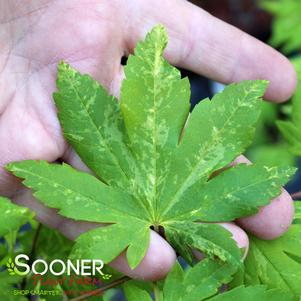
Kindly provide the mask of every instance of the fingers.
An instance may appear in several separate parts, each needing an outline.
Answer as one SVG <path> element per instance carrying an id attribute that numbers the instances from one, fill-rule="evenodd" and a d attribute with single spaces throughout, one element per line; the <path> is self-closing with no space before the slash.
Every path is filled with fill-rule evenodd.
<path id="1" fill-rule="evenodd" d="M 244 251 L 243 255 L 243 259 L 245 259 L 248 253 L 249 245 L 249 240 L 247 235 L 245 231 L 233 223 L 220 223 L 221 227 L 222 226 L 230 232 L 232 233 L 232 237 L 236 242 L 238 247 L 242 249 Z"/>
<path id="2" fill-rule="evenodd" d="M 92 173 L 92 172 L 85 164 L 74 150 L 71 146 L 69 146 L 64 154 L 63 153 L 62 160 L 72 166 L 76 169 L 85 172 L 93 174 Z"/>
<path id="3" fill-rule="evenodd" d="M 236 242 L 237 246 L 243 250 L 243 254 L 242 259 L 244 260 L 246 257 L 248 253 L 249 245 L 249 240 L 247 235 L 245 231 L 233 223 L 218 223 L 227 230 L 232 233 L 232 237 Z M 197 260 L 201 260 L 205 258 L 204 254 L 196 250 L 193 250 L 193 254 L 194 254 Z"/>
<path id="4" fill-rule="evenodd" d="M 239 219 L 236 221 L 241 227 L 255 235 L 261 238 L 266 239 L 272 239 L 276 238 L 280 236 L 287 231 L 292 222 L 294 214 L 294 207 L 292 198 L 286 190 L 282 189 L 282 193 L 276 198 L 272 200 L 270 204 L 260 209 L 259 213 L 252 216 Z M 234 164 L 241 163 L 245 163 L 250 164 L 249 160 L 242 155 L 235 160 Z"/>
<path id="5" fill-rule="evenodd" d="M 168 243 L 160 235 L 153 231 L 151 231 L 151 237 L 149 247 L 146 254 L 144 258 L 138 267 L 133 270 L 129 267 L 124 253 L 114 260 L 110 265 L 125 274 L 132 278 L 145 280 L 152 281 L 164 278 L 173 266 L 176 260 L 176 253 Z"/>
<path id="6" fill-rule="evenodd" d="M 132 50 L 137 40 L 141 40 L 154 24 L 160 23 L 167 27 L 169 35 L 169 43 L 166 52 L 166 57 L 171 63 L 223 83 L 229 83 L 249 79 L 268 79 L 270 83 L 266 96 L 267 99 L 278 102 L 284 101 L 290 97 L 295 89 L 297 82 L 296 72 L 288 60 L 282 55 L 270 47 L 232 26 L 212 16 L 203 10 L 184 0 L 173 0 L 163 1 L 158 0 L 154 1 L 140 1 L 142 6 L 133 11 L 139 11 L 139 18 L 132 17 L 137 23 L 133 22 L 133 27 L 129 28 L 128 37 L 130 50 Z"/>
<path id="7" fill-rule="evenodd" d="M 281 195 L 273 200 L 270 204 L 260 209 L 259 213 L 255 215 L 237 220 L 237 223 L 242 227 L 248 231 L 259 237 L 267 240 L 274 239 L 280 236 L 287 231 L 292 222 L 294 213 L 294 209 L 293 202 L 289 194 L 283 188 Z"/>

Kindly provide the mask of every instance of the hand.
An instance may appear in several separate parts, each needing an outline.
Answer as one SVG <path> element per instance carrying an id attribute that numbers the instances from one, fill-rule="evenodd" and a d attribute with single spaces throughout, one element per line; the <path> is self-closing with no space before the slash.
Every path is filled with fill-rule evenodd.
<path id="1" fill-rule="evenodd" d="M 119 0 L 96 1 L 73 0 L 69 1 L 32 0 L 20 5 L 19 1 L 11 0 L 1 5 L 0 20 L 0 89 L 1 93 L 0 112 L 0 135 L 1 147 L 0 170 L 0 194 L 7 195 L 13 198 L 15 202 L 21 203 L 35 210 L 40 221 L 59 230 L 72 240 L 81 233 L 99 225 L 72 221 L 58 215 L 55 210 L 47 208 L 37 201 L 21 186 L 19 181 L 4 171 L 3 166 L 9 162 L 30 159 L 42 159 L 50 161 L 61 159 L 79 169 L 87 169 L 63 138 L 51 95 L 55 88 L 56 67 L 59 60 L 63 59 L 82 72 L 90 74 L 110 90 L 111 94 L 118 95 L 123 72 L 120 62 L 122 56 L 132 52 L 137 41 L 143 38 L 153 25 L 160 23 L 166 26 L 169 33 L 170 39 L 165 57 L 173 64 L 222 82 L 227 83 L 248 79 L 267 79 L 271 82 L 265 98 L 278 102 L 283 101 L 290 97 L 296 86 L 296 74 L 287 59 L 273 49 L 235 28 L 213 17 L 204 11 L 183 0 L 148 1 L 138 0 L 125 1 Z M 281 235 L 290 225 L 293 214 L 293 207 L 291 197 L 285 192 L 255 216 L 242 219 L 238 222 L 241 227 L 263 238 L 270 239 Z M 133 277 L 148 279 L 162 278 L 169 271 L 175 260 L 175 252 L 167 242 L 156 233 L 152 231 L 149 249 L 142 263 L 134 271 L 130 271 L 123 254 L 111 264 L 116 268 Z M 248 249 L 248 238 L 244 231 L 234 224 L 224 224 L 232 233 L 239 246 Z"/>

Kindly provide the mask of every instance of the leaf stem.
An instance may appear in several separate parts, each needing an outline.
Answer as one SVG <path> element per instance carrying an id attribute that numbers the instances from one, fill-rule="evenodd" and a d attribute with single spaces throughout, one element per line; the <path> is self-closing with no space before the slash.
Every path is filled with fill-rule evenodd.
<path id="1" fill-rule="evenodd" d="M 154 232 L 155 230 L 158 234 L 159 232 L 159 225 L 158 224 L 154 224 L 153 226 L 154 228 Z"/>
<path id="2" fill-rule="evenodd" d="M 41 222 L 40 224 L 39 222 L 37 229 L 36 229 L 32 244 L 30 252 L 30 259 L 31 257 L 33 261 L 34 260 L 35 254 L 35 250 L 39 236 L 42 226 Z"/>
<path id="3" fill-rule="evenodd" d="M 159 288 L 157 284 L 157 282 L 155 282 L 153 283 L 154 299 L 156 301 L 160 301 L 160 292 Z"/>
<path id="4" fill-rule="evenodd" d="M 35 250 L 39 236 L 42 226 L 42 225 L 43 224 L 39 223 L 35 232 L 29 256 L 30 257 L 30 261 L 33 262 L 35 258 Z M 21 285 L 21 289 L 24 290 L 26 286 L 27 282 L 27 278 L 25 276 L 22 280 Z"/>
<path id="5" fill-rule="evenodd" d="M 85 300 L 93 296 L 98 295 L 109 289 L 117 286 L 129 280 L 130 278 L 126 276 L 124 276 L 120 278 L 113 281 L 107 285 L 104 286 L 89 292 L 78 297 L 73 298 L 68 301 L 80 301 Z"/>

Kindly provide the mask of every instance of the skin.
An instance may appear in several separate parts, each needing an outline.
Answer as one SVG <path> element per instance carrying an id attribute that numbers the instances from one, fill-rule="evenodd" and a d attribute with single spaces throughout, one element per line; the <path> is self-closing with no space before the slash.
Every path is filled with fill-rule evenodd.
<path id="1" fill-rule="evenodd" d="M 195 72 L 224 83 L 234 82 L 246 79 L 266 79 L 271 81 L 265 97 L 269 100 L 281 103 L 291 96 L 296 87 L 297 79 L 294 69 L 286 58 L 271 48 L 243 32 L 215 18 L 199 8 L 183 0 L 148 1 L 138 0 L 123 1 L 119 0 L 96 1 L 78 0 L 54 1 L 46 0 L 11 1 L 0 0 L 0 89 L 1 93 L 0 106 L 0 194 L 11 197 L 16 203 L 23 204 L 37 211 L 37 217 L 41 222 L 59 230 L 69 238 L 74 239 L 81 233 L 99 225 L 69 220 L 58 215 L 55 210 L 47 208 L 33 198 L 17 179 L 6 173 L 3 167 L 9 162 L 30 159 L 41 159 L 51 161 L 61 159 L 79 169 L 87 169 L 63 138 L 51 95 L 55 88 L 56 66 L 59 60 L 63 59 L 82 72 L 90 74 L 117 97 L 123 75 L 123 68 L 120 63 L 121 57 L 132 52 L 136 42 L 144 37 L 146 32 L 157 23 L 161 23 L 167 28 L 170 39 L 165 55 L 169 62 L 175 65 Z M 285 192 L 256 216 L 242 219 L 237 222 L 241 227 L 229 223 L 223 226 L 229 229 L 240 247 L 248 248 L 248 237 L 242 228 L 266 239 L 270 239 L 281 235 L 291 223 L 293 211 L 292 201 L 288 193 Z M 152 280 L 162 278 L 171 268 L 176 258 L 175 252 L 167 242 L 156 233 L 152 231 L 149 249 L 141 264 L 133 272 L 129 269 L 123 253 L 111 264 L 116 268 L 132 277 Z"/>

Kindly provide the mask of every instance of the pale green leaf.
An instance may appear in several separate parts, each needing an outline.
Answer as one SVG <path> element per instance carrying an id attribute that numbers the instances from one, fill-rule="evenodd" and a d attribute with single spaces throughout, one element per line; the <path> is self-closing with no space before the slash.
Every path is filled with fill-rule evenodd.
<path id="1" fill-rule="evenodd" d="M 91 250 L 106 263 L 112 260 L 128 247 L 127 256 L 129 260 L 129 264 L 134 267 L 141 261 L 145 254 L 148 245 L 150 224 L 147 221 L 147 217 L 143 207 L 138 204 L 132 196 L 121 190 L 108 186 L 87 173 L 77 171 L 68 165 L 50 164 L 44 161 L 24 161 L 16 164 L 10 164 L 6 167 L 16 175 L 25 179 L 24 184 L 31 188 L 35 191 L 34 196 L 43 201 L 47 206 L 60 209 L 59 213 L 67 217 L 77 220 L 93 222 L 103 222 L 112 223 L 119 222 L 119 224 L 90 231 L 82 235 L 79 239 L 79 247 L 76 252 L 80 251 L 86 254 L 85 251 L 92 241 L 93 247 L 91 247 L 89 255 L 92 257 Z M 133 231 L 132 237 L 127 235 Z M 106 247 L 98 247 L 99 244 Z"/>
<path id="2" fill-rule="evenodd" d="M 276 47 L 281 47 L 284 52 L 289 53 L 301 49 L 301 23 L 300 19 L 301 3 L 299 0 L 260 0 L 261 4 L 263 8 L 270 12 L 274 17 L 272 26 L 273 34 L 272 32 L 271 44 Z"/>
<path id="3" fill-rule="evenodd" d="M 126 251 L 126 256 L 128 260 L 130 267 L 134 268 L 138 265 L 145 255 L 150 237 L 150 229 L 147 223 L 137 220 L 133 221 L 129 219 L 127 223 L 116 224 L 109 226 L 101 227 L 94 229 L 82 234 L 76 239 L 76 243 L 71 256 L 75 259 L 80 258 L 92 258 L 97 259 L 101 258 L 105 263 L 109 263 L 124 251 Z"/>
<path id="4" fill-rule="evenodd" d="M 0 209 L 1 213 L 0 232 L 0 237 L 5 235 L 12 231 L 17 231 L 20 227 L 33 218 L 34 214 L 34 213 L 27 208 L 26 207 L 22 207 L 12 203 L 11 201 L 6 198 L 0 197 Z"/>
<path id="5" fill-rule="evenodd" d="M 231 280 L 231 276 L 235 271 L 235 269 L 229 265 L 219 263 L 206 259 L 184 272 L 177 262 L 174 267 L 165 280 L 163 289 L 164 301 L 172 301 L 176 300 L 189 301 L 196 301 L 203 300 L 217 293 L 222 284 L 227 283 Z"/>
<path id="6" fill-rule="evenodd" d="M 224 167 L 236 158 L 240 154 L 244 152 L 246 148 L 252 141 L 254 135 L 256 123 L 260 114 L 261 100 L 267 85 L 266 81 L 246 81 L 241 83 L 229 85 L 224 91 L 214 96 L 212 100 L 205 100 L 196 106 L 187 122 L 187 127 L 184 132 L 183 139 L 179 147 L 175 149 L 171 165 L 169 171 L 169 176 L 165 184 L 163 191 L 161 208 L 163 217 L 178 202 L 185 191 L 194 184 L 199 185 L 205 182 L 214 170 Z"/>
<path id="7" fill-rule="evenodd" d="M 239 267 L 241 264 L 241 253 L 237 246 L 235 241 L 231 239 L 232 235 L 229 231 L 216 224 L 212 224 L 185 222 L 168 222 L 165 226 L 165 234 L 167 238 L 171 243 L 186 260 L 191 263 L 193 262 L 193 258 L 192 249 L 196 249 L 203 252 L 213 259 L 216 255 L 221 261 L 227 262 L 231 262 L 234 266 Z"/>
<path id="8" fill-rule="evenodd" d="M 34 189 L 34 196 L 44 202 L 47 206 L 60 209 L 60 213 L 65 216 L 73 219 L 94 222 L 99 222 L 99 221 L 111 223 L 121 221 L 125 221 L 131 217 L 137 219 L 146 219 L 146 214 L 132 196 L 121 190 L 114 188 L 103 183 L 91 175 L 84 172 L 77 171 L 67 164 L 51 164 L 44 161 L 33 161 L 30 160 L 17 163 L 8 164 L 7 168 L 19 177 L 25 179 L 23 183 L 28 187 Z"/>
<path id="9" fill-rule="evenodd" d="M 183 196 L 181 200 L 172 210 L 166 218 L 186 220 L 190 219 L 210 222 L 213 221 L 231 221 L 237 218 L 254 214 L 258 211 L 258 207 L 268 204 L 272 197 L 278 196 L 281 192 L 280 186 L 286 183 L 295 172 L 296 168 L 278 167 L 270 167 L 254 165 L 241 164 L 228 169 L 204 184 L 201 191 L 197 185 L 191 187 Z"/>
<path id="10" fill-rule="evenodd" d="M 147 291 L 146 291 L 130 282 L 123 284 L 123 290 L 128 301 L 152 301 L 152 299 Z"/>
<path id="11" fill-rule="evenodd" d="M 124 127 L 117 101 L 113 96 L 108 95 L 104 88 L 102 87 L 88 75 L 82 75 L 62 61 L 58 66 L 58 73 L 57 84 L 58 92 L 53 94 L 56 105 L 58 109 L 58 115 L 66 138 L 89 168 L 95 172 L 95 174 L 108 184 L 126 188 L 130 185 L 135 166 L 130 153 L 126 145 L 126 136 L 124 131 Z"/>
<path id="12" fill-rule="evenodd" d="M 185 273 L 184 271 L 178 262 L 176 262 L 173 267 L 172 269 L 167 276 L 164 282 L 163 291 L 164 301 L 167 301 L 180 300 L 182 296 L 185 289 L 184 281 L 185 277 Z M 198 280 L 200 280 L 199 277 Z"/>
<path id="13" fill-rule="evenodd" d="M 221 294 L 207 300 L 214 301 L 255 301 L 253 300 L 260 301 L 297 301 L 285 293 L 280 290 L 274 289 L 276 290 L 266 290 L 265 286 L 261 286 L 252 286 L 246 287 L 242 286 Z"/>
<path id="14" fill-rule="evenodd" d="M 246 272 L 243 280 L 245 284 L 265 284 L 269 289 L 278 288 L 294 296 L 301 296 L 301 288 L 300 284 L 301 276 L 301 225 L 292 225 L 286 234 L 279 238 L 272 241 L 265 241 L 251 236 L 249 254 L 245 262 L 245 270 Z"/>
<path id="15" fill-rule="evenodd" d="M 144 190 L 143 197 L 147 198 L 153 208 L 152 214 L 154 219 L 158 219 L 157 204 L 160 200 L 160 189 L 167 177 L 173 149 L 177 146 L 181 132 L 188 114 L 190 106 L 189 102 L 190 90 L 188 79 L 181 79 L 180 71 L 168 64 L 162 55 L 167 43 L 167 34 L 163 26 L 157 26 L 146 36 L 145 41 L 137 43 L 134 54 L 129 57 L 125 70 L 125 79 L 122 84 L 121 93 L 121 108 L 134 155 L 137 161 L 141 175 L 139 179 Z"/>
<path id="16" fill-rule="evenodd" d="M 186 271 L 185 272 L 177 262 L 172 270 L 164 281 L 163 290 L 163 301 L 194 301 L 211 300 L 215 301 L 219 300 L 240 301 L 255 301 L 292 301 L 289 295 L 278 290 L 266 290 L 266 287 L 257 285 L 248 287 L 241 286 L 229 291 L 218 294 L 222 285 L 230 282 L 235 271 L 231 266 L 205 259 Z"/>

